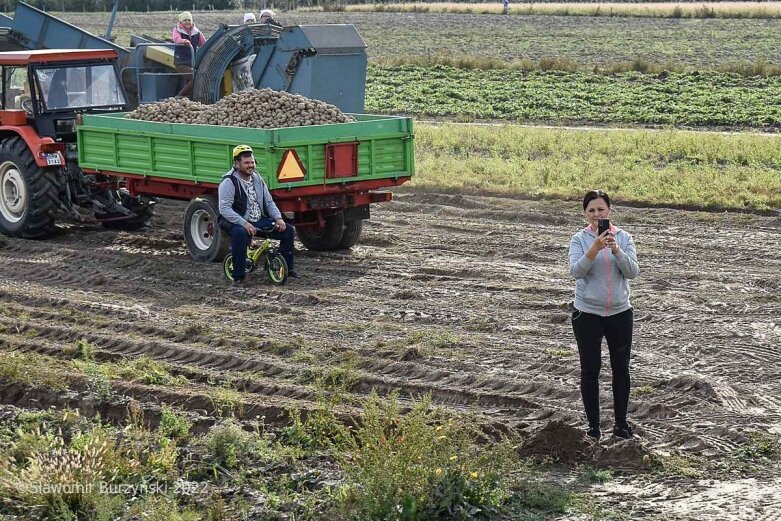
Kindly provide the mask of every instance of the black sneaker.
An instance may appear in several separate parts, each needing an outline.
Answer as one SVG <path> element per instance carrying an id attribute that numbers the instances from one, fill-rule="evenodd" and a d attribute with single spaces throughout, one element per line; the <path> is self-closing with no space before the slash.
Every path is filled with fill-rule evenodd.
<path id="1" fill-rule="evenodd" d="M 591 427 L 593 428 L 589 428 L 586 434 L 590 437 L 598 441 L 601 437 L 601 431 L 599 427 Z"/>
<path id="2" fill-rule="evenodd" d="M 626 439 L 631 439 L 635 437 L 634 430 L 628 423 L 622 426 L 615 425 L 613 429 L 613 435 L 619 438 Z"/>
<path id="3" fill-rule="evenodd" d="M 233 291 L 242 290 L 246 288 L 246 286 L 243 279 L 237 279 L 232 282 L 228 289 Z"/>
<path id="4" fill-rule="evenodd" d="M 297 279 L 301 278 L 301 275 L 297 272 L 295 270 L 291 270 L 290 272 L 289 270 L 288 277 L 291 278 Z"/>

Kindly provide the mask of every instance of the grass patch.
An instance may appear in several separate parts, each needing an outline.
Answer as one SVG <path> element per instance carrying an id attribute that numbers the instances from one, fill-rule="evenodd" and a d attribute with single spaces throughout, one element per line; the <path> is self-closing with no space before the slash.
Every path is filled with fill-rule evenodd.
<path id="1" fill-rule="evenodd" d="M 165 362 L 158 361 L 147 356 L 142 356 L 138 358 L 128 359 L 108 367 L 108 369 L 115 378 L 120 378 L 149 385 L 172 386 L 180 386 L 188 384 L 186 377 L 172 375 L 170 369 L 170 365 Z"/>
<path id="2" fill-rule="evenodd" d="M 655 391 L 655 388 L 649 385 L 642 385 L 644 386 L 635 387 L 631 388 L 630 392 L 630 396 L 633 397 L 645 396 L 651 394 Z"/>
<path id="3" fill-rule="evenodd" d="M 549 356 L 557 358 L 568 358 L 573 356 L 577 353 L 571 349 L 557 349 L 549 348 L 544 351 Z"/>
<path id="4" fill-rule="evenodd" d="M 0 352 L 0 379 L 11 382 L 15 382 L 34 387 L 41 387 L 56 390 L 67 390 L 67 381 L 62 375 L 73 368 L 71 362 L 59 360 L 55 358 L 33 352 L 9 351 L 11 352 Z"/>
<path id="5" fill-rule="evenodd" d="M 590 484 L 607 482 L 613 479 L 613 471 L 608 469 L 603 469 L 587 466 L 580 472 L 580 480 L 585 483 Z"/>
<path id="6" fill-rule="evenodd" d="M 478 318 L 473 318 L 469 320 L 465 327 L 466 331 L 477 332 L 490 333 L 498 331 L 499 326 L 495 320 L 491 318 L 485 317 L 480 317 Z"/>
<path id="7" fill-rule="evenodd" d="M 567 489 L 558 485 L 543 482 L 530 481 L 520 484 L 514 488 L 512 501 L 508 509 L 513 513 L 512 519 L 518 519 L 532 521 L 541 521 L 549 518 L 551 514 L 560 514 L 568 511 L 573 503 L 574 495 Z"/>
<path id="8" fill-rule="evenodd" d="M 684 477 L 694 479 L 701 479 L 706 475 L 707 463 L 704 459 L 673 454 L 673 455 L 657 457 L 653 459 L 653 465 L 656 471 L 665 476 L 673 476 Z"/>
<path id="9" fill-rule="evenodd" d="M 417 172 L 413 185 L 463 191 L 487 192 L 573 199 L 580 198 L 587 188 L 597 186 L 621 194 L 621 203 L 671 207 L 690 207 L 710 209 L 765 210 L 781 208 L 781 141 L 765 135 L 697 133 L 673 130 L 662 131 L 586 130 L 527 128 L 515 126 L 474 126 L 417 124 L 416 129 L 416 152 Z M 477 321 L 467 327 L 492 327 L 488 321 Z"/>
<path id="10" fill-rule="evenodd" d="M 243 408 L 243 401 L 241 393 L 234 388 L 230 382 L 212 383 L 210 381 L 210 385 L 217 385 L 214 387 L 210 387 L 206 393 L 212 402 L 216 415 L 223 417 L 230 417 L 242 414 Z"/>

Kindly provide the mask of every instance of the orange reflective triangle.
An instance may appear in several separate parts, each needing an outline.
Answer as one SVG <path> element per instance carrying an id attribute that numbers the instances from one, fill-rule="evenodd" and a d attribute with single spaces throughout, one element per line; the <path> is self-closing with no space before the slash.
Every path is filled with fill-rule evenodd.
<path id="1" fill-rule="evenodd" d="M 277 174 L 277 180 L 280 182 L 293 182 L 303 180 L 306 174 L 306 171 L 298 155 L 294 149 L 290 149 L 285 151 L 278 167 Z"/>

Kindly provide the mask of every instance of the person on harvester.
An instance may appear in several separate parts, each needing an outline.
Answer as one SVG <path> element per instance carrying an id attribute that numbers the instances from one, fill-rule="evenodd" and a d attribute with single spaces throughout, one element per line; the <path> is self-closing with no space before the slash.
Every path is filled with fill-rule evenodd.
<path id="1" fill-rule="evenodd" d="M 185 80 L 185 84 L 176 96 L 188 96 L 192 93 L 193 85 L 193 58 L 198 48 L 206 43 L 205 37 L 195 26 L 193 22 L 193 18 L 190 12 L 182 12 L 179 16 L 179 21 L 172 31 L 172 40 L 176 45 L 174 56 L 174 65 L 177 71 L 181 74 Z"/>

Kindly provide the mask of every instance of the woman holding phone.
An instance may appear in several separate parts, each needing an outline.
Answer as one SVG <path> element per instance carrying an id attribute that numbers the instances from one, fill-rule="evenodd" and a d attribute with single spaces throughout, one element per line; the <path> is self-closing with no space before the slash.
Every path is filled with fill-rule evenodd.
<path id="1" fill-rule="evenodd" d="M 629 279 L 637 277 L 639 270 L 634 243 L 631 234 L 609 223 L 611 206 L 609 194 L 601 190 L 593 190 L 586 193 L 583 199 L 583 209 L 588 225 L 571 238 L 569 250 L 569 265 L 571 274 L 576 280 L 574 308 L 572 324 L 578 347 L 581 369 L 581 393 L 589 426 L 586 434 L 598 440 L 601 436 L 600 421 L 599 384 L 598 379 L 601 366 L 601 346 L 603 337 L 607 341 L 612 372 L 612 385 L 615 419 L 613 434 L 621 438 L 632 438 L 633 430 L 626 419 L 630 387 L 629 367 L 633 327 L 633 310 L 630 303 Z"/>

